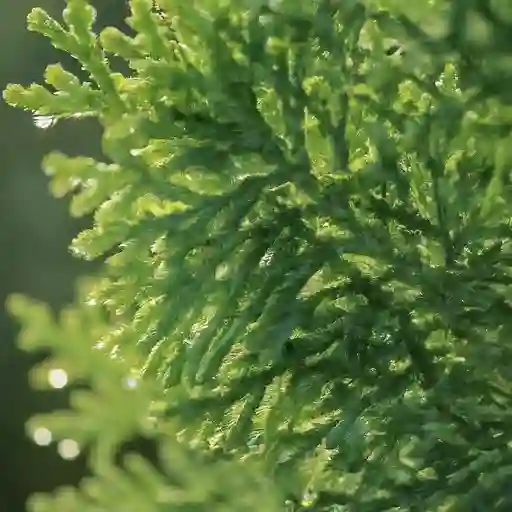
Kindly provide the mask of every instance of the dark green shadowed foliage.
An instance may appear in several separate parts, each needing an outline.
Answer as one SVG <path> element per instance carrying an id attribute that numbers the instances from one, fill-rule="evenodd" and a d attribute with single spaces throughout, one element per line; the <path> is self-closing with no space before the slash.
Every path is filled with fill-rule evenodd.
<path id="1" fill-rule="evenodd" d="M 46 386 L 50 369 L 64 369 L 70 383 L 88 381 L 91 388 L 74 392 L 73 409 L 34 419 L 28 432 L 44 427 L 57 439 L 71 439 L 90 452 L 92 478 L 79 489 L 64 489 L 51 496 L 35 497 L 30 508 L 35 512 L 344 510 L 357 512 L 510 510 L 512 467 L 511 275 L 512 163 L 512 9 L 505 0 L 346 0 L 189 0 L 130 0 L 132 37 L 112 28 L 94 34 L 95 11 L 85 0 L 68 0 L 62 25 L 38 8 L 29 15 L 29 28 L 49 38 L 55 46 L 75 56 L 91 78 L 83 83 L 56 63 L 47 69 L 45 86 L 10 85 L 3 94 L 7 103 L 53 119 L 94 116 L 103 127 L 104 162 L 50 153 L 42 164 L 56 195 L 72 194 L 72 215 L 94 214 L 94 225 L 74 239 L 72 250 L 79 258 L 103 258 L 102 271 L 82 285 L 75 304 L 56 321 L 41 306 L 16 296 L 8 304 L 25 326 L 20 342 L 28 350 L 50 348 L 55 356 L 34 371 L 36 385 Z M 154 440 L 162 455 L 158 469 L 136 454 L 115 465 L 116 450 L 124 441 L 141 434 Z M 127 76 L 111 71 L 111 57 L 123 58 L 132 72 Z"/>

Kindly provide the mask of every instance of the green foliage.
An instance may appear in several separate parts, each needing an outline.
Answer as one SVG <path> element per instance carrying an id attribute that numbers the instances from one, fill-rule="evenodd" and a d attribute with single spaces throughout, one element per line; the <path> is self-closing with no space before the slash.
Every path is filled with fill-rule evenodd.
<path id="1" fill-rule="evenodd" d="M 39 428 L 46 428 L 58 439 L 70 439 L 88 449 L 91 469 L 93 476 L 84 480 L 79 489 L 62 488 L 53 497 L 37 496 L 30 503 L 31 509 L 38 512 L 61 511 L 107 512 L 180 510 L 187 511 L 209 509 L 232 511 L 260 510 L 260 504 L 267 510 L 279 510 L 275 493 L 265 482 L 258 480 L 256 471 L 243 468 L 236 469 L 226 463 L 203 460 L 176 441 L 172 427 L 158 421 L 162 393 L 153 383 L 140 380 L 133 372 L 138 367 L 136 355 L 130 356 L 130 349 L 125 349 L 116 357 L 108 357 L 107 348 L 111 330 L 100 307 L 90 303 L 85 307 L 70 307 L 63 311 L 57 322 L 45 307 L 16 295 L 9 299 L 9 310 L 23 322 L 25 327 L 20 337 L 21 348 L 28 350 L 47 348 L 53 350 L 53 356 L 34 370 L 34 384 L 39 388 L 48 387 L 48 371 L 58 368 L 80 385 L 85 377 L 91 389 L 73 391 L 72 410 L 56 412 L 35 418 L 28 425 L 29 432 L 35 434 Z M 118 447 L 138 434 L 144 435 L 159 447 L 161 472 L 137 454 L 126 454 L 120 469 L 113 463 Z M 79 297 L 85 300 L 86 294 L 82 292 Z M 97 344 L 91 348 L 91 340 L 95 340 Z"/>
<path id="2" fill-rule="evenodd" d="M 333 1 L 159 0 L 130 0 L 133 38 L 113 28 L 94 34 L 94 9 L 84 0 L 68 0 L 62 25 L 37 8 L 29 15 L 29 26 L 80 61 L 91 80 L 83 83 L 56 64 L 47 68 L 47 87 L 10 85 L 3 95 L 8 104 L 53 117 L 95 116 L 102 125 L 105 162 L 53 153 L 43 163 L 56 195 L 71 194 L 73 215 L 94 214 L 94 225 L 75 239 L 71 248 L 80 258 L 104 258 L 104 269 L 57 325 L 44 310 L 15 299 L 11 308 L 24 322 L 26 348 L 51 347 L 55 359 L 44 364 L 65 369 L 72 379 L 91 381 L 92 391 L 74 393 L 73 411 L 35 420 L 63 438 L 70 437 L 91 448 L 93 486 L 37 501 L 34 510 L 273 510 L 283 505 L 280 494 L 317 511 L 337 505 L 343 510 L 509 510 L 512 377 L 507 363 L 510 354 L 511 168 L 510 11 L 503 2 L 369 0 Z M 156 438 L 169 462 L 162 474 L 138 457 L 128 459 L 126 468 L 114 469 L 113 455 L 120 442 L 141 431 Z M 132 72 L 128 77 L 110 70 L 110 56 L 125 58 Z M 274 492 L 257 483 L 261 472 L 272 481 Z M 404 51 L 387 57 L 385 48 L 397 42 Z M 133 389 L 122 386 L 127 374 L 140 383 Z"/>

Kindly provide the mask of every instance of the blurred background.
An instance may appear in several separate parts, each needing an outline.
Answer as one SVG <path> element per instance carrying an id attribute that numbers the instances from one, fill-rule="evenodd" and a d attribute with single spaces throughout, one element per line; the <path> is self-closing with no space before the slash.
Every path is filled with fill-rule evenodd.
<path id="1" fill-rule="evenodd" d="M 8 107 L 2 102 L 0 108 L 0 401 L 0 511 L 13 512 L 24 511 L 26 498 L 32 493 L 50 491 L 59 485 L 76 483 L 86 470 L 83 460 L 65 461 L 58 456 L 55 446 L 38 447 L 26 436 L 24 426 L 27 419 L 35 413 L 63 407 L 66 403 L 66 392 L 38 393 L 30 391 L 27 372 L 37 359 L 18 350 L 15 345 L 18 328 L 5 312 L 4 305 L 8 295 L 20 292 L 50 304 L 56 311 L 72 300 L 76 277 L 94 270 L 94 266 L 73 259 L 67 249 L 75 233 L 88 224 L 88 219 L 73 220 L 68 214 L 67 201 L 54 199 L 49 192 L 47 179 L 41 171 L 41 160 L 46 153 L 56 149 L 71 155 L 83 154 L 101 159 L 99 127 L 92 121 L 66 121 L 46 130 L 36 128 L 29 113 Z M 80 74 L 80 68 L 71 58 L 53 48 L 48 40 L 26 30 L 26 17 L 32 8 L 41 7 L 59 20 L 66 0 L 3 0 L 0 5 L 0 90 L 10 83 L 29 84 L 33 82 L 42 83 L 44 70 L 49 63 L 62 62 L 68 70 Z M 127 30 L 123 20 L 128 14 L 125 0 L 92 0 L 98 11 L 98 29 L 109 24 Z"/>

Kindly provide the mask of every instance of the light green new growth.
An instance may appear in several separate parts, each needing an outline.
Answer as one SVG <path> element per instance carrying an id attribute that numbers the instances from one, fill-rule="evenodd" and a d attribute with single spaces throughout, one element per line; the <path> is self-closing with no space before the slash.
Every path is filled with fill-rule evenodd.
<path id="1" fill-rule="evenodd" d="M 26 326 L 22 341 L 27 349 L 50 347 L 55 357 L 42 368 L 62 367 L 72 379 L 90 381 L 91 391 L 75 391 L 72 410 L 35 420 L 61 438 L 72 438 L 91 449 L 93 483 L 34 501 L 33 511 L 69 511 L 283 510 L 285 498 L 317 510 L 383 511 L 388 510 L 464 510 L 480 500 L 495 511 L 511 505 L 503 490 L 511 468 L 507 453 L 512 434 L 508 420 L 512 390 L 506 355 L 510 354 L 510 228 L 512 199 L 509 175 L 512 157 L 508 126 L 512 112 L 504 90 L 487 87 L 478 56 L 471 60 L 460 13 L 472 14 L 470 2 L 459 1 L 193 0 L 130 1 L 134 39 L 111 27 L 94 34 L 95 11 L 85 0 L 67 0 L 63 26 L 38 8 L 29 15 L 29 26 L 78 59 L 90 78 L 84 83 L 58 65 L 48 66 L 45 87 L 9 85 L 3 96 L 13 106 L 57 118 L 95 116 L 102 125 L 105 162 L 50 153 L 43 165 L 56 195 L 72 194 L 72 215 L 94 214 L 94 226 L 74 239 L 71 250 L 83 259 L 106 258 L 103 269 L 56 325 L 42 308 L 15 297 L 10 307 Z M 121 468 L 113 467 L 116 448 L 139 432 L 154 439 L 161 449 L 164 474 L 136 455 Z M 125 59 L 132 71 L 128 77 L 111 71 L 109 60 L 112 55 Z M 388 41 L 398 41 L 406 49 L 404 55 L 386 56 Z M 486 40 L 486 57 L 500 52 Z"/>
<path id="2" fill-rule="evenodd" d="M 40 427 L 50 430 L 56 439 L 71 439 L 88 449 L 92 477 L 84 479 L 79 489 L 62 488 L 52 497 L 34 496 L 29 508 L 35 512 L 73 511 L 82 512 L 127 512 L 134 511 L 160 512 L 164 510 L 213 510 L 226 511 L 267 510 L 280 510 L 275 491 L 253 470 L 235 467 L 226 463 L 208 463 L 177 442 L 175 429 L 158 421 L 159 400 L 163 395 L 154 382 L 139 379 L 133 371 L 138 367 L 136 357 L 130 358 L 130 348 L 124 348 L 114 357 L 107 357 L 105 352 L 112 329 L 105 321 L 102 309 L 89 303 L 86 307 L 70 307 L 62 312 L 57 323 L 46 308 L 16 295 L 9 300 L 10 310 L 26 325 L 19 340 L 22 348 L 28 350 L 47 348 L 53 350 L 54 356 L 34 371 L 34 381 L 39 388 L 48 387 L 48 370 L 54 368 L 62 369 L 78 383 L 86 379 L 91 389 L 73 391 L 71 411 L 61 411 L 34 418 L 28 425 L 29 433 L 34 434 Z M 138 454 L 126 454 L 122 467 L 116 467 L 114 460 L 117 450 L 123 443 L 141 434 L 158 444 L 162 473 Z M 81 292 L 79 304 L 83 304 L 86 294 Z M 97 343 L 91 348 L 91 340 Z"/>

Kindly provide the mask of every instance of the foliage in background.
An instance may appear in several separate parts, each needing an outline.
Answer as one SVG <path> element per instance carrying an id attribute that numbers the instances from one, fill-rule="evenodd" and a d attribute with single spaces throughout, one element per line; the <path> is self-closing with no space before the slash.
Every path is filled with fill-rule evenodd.
<path id="1" fill-rule="evenodd" d="M 285 499 L 312 510 L 503 510 L 510 510 L 512 377 L 510 368 L 511 154 L 512 97 L 510 93 L 512 12 L 506 1 L 466 0 L 310 0 L 189 0 L 130 0 L 133 38 L 110 27 L 98 35 L 93 32 L 95 11 L 85 0 L 68 0 L 62 25 L 37 8 L 29 16 L 29 28 L 50 38 L 54 45 L 77 58 L 91 77 L 85 84 L 56 64 L 46 69 L 46 85 L 10 85 L 3 95 L 9 104 L 52 119 L 95 115 L 103 127 L 104 162 L 52 153 L 43 163 L 56 195 L 72 194 L 72 215 L 94 214 L 94 225 L 75 239 L 71 248 L 78 257 L 105 259 L 104 267 L 56 324 L 44 309 L 18 297 L 11 300 L 11 309 L 24 323 L 26 349 L 51 348 L 54 355 L 35 375 L 60 367 L 74 382 L 90 382 L 91 390 L 74 392 L 73 410 L 34 420 L 60 438 L 71 438 L 90 450 L 93 481 L 80 489 L 34 500 L 35 511 L 188 510 L 279 510 Z M 157 471 L 136 455 L 116 469 L 113 457 L 121 442 L 140 432 L 161 446 L 162 467 Z M 134 72 L 128 77 L 112 71 L 111 60 L 123 58 Z"/>

